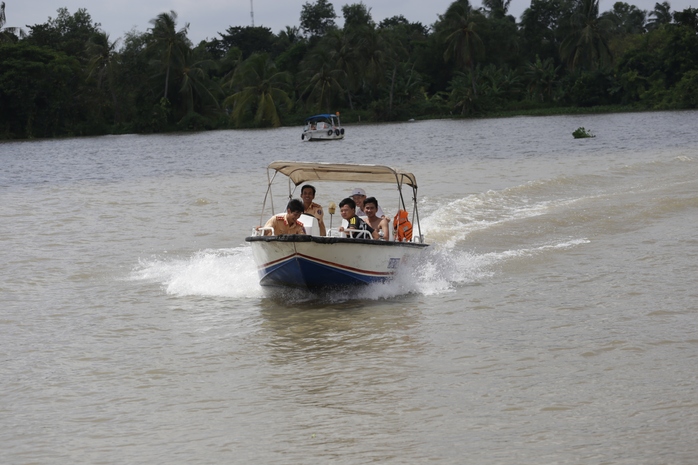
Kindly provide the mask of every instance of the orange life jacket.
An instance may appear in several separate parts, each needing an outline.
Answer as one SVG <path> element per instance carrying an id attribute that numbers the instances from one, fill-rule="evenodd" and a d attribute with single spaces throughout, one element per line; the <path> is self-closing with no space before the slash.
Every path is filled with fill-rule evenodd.
<path id="1" fill-rule="evenodd" d="M 393 222 L 393 230 L 394 240 L 401 242 L 406 241 L 411 241 L 413 233 L 412 229 L 412 225 L 408 218 L 408 212 L 404 210 L 399 210 L 395 216 Z"/>

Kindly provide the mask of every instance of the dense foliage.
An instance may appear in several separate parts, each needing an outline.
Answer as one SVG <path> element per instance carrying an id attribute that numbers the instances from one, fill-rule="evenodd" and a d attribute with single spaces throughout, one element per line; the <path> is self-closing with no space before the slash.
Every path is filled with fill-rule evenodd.
<path id="1" fill-rule="evenodd" d="M 308 114 L 340 111 L 344 122 L 404 120 L 410 118 L 493 115 L 545 111 L 572 111 L 586 107 L 608 106 L 637 109 L 698 108 L 698 8 L 673 13 L 668 2 L 658 3 L 650 13 L 620 1 L 608 12 L 599 12 L 599 0 L 533 0 L 518 22 L 508 12 L 510 0 L 483 0 L 482 8 L 476 8 L 467 0 L 455 0 L 433 25 L 426 26 L 395 15 L 376 24 L 364 2 L 342 6 L 343 27 L 336 26 L 337 15 L 328 0 L 317 0 L 302 6 L 299 26 L 288 26 L 277 34 L 264 27 L 231 26 L 217 38 L 193 45 L 187 36 L 189 25 L 179 23 L 175 11 L 162 13 L 150 21 L 151 28 L 112 41 L 84 8 L 71 15 L 65 7 L 45 23 L 23 29 L 6 27 L 5 4 L 0 9 L 0 139 L 136 132 L 141 133 L 222 128 L 264 127 L 297 124 Z"/>

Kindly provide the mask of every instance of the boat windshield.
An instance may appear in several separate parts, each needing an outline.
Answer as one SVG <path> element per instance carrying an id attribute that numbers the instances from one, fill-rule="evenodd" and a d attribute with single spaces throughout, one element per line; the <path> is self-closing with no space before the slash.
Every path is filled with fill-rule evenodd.
<path id="1" fill-rule="evenodd" d="M 307 118 L 305 121 L 306 126 L 316 126 L 320 125 L 323 126 L 328 125 L 326 126 L 336 127 L 340 126 L 339 119 L 336 115 L 327 114 L 325 115 L 318 115 Z"/>

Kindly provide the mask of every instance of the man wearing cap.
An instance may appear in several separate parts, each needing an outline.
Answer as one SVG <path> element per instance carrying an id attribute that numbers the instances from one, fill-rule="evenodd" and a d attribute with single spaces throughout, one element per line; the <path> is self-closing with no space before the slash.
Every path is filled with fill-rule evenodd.
<path id="1" fill-rule="evenodd" d="M 361 216 L 367 216 L 363 210 L 363 205 L 366 198 L 366 193 L 364 189 L 360 188 L 354 188 L 351 193 L 350 196 L 354 201 L 356 205 L 356 215 Z M 376 214 L 379 218 L 385 216 L 380 206 L 379 206 Z"/>

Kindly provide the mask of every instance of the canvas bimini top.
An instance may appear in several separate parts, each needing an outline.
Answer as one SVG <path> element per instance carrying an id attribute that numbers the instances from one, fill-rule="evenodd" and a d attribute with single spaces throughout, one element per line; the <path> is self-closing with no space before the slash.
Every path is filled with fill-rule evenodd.
<path id="1" fill-rule="evenodd" d="M 308 123 L 314 121 L 319 121 L 332 120 L 332 118 L 337 118 L 337 115 L 333 114 L 319 114 L 317 115 L 311 116 L 307 118 L 306 118 L 305 122 Z"/>
<path id="2" fill-rule="evenodd" d="M 388 183 L 396 184 L 400 188 L 404 185 L 410 186 L 413 190 L 417 189 L 416 177 L 411 173 L 383 165 L 326 163 L 306 162 L 276 161 L 268 165 L 268 170 L 285 175 L 297 186 L 304 182 L 315 181 L 335 181 L 361 183 Z"/>

